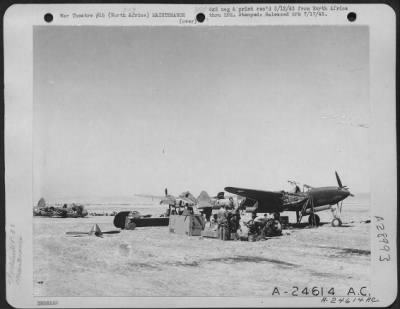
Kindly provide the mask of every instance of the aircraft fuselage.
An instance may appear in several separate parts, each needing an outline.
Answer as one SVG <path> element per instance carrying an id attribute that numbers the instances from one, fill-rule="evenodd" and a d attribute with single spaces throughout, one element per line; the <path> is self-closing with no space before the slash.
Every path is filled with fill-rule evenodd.
<path id="1" fill-rule="evenodd" d="M 350 195 L 350 192 L 342 188 L 333 186 L 331 187 L 325 187 L 313 188 L 306 192 L 305 191 L 306 196 L 311 197 L 312 197 L 314 205 L 314 207 L 322 206 L 327 205 L 334 205 L 340 202 L 346 198 Z"/>
<path id="2" fill-rule="evenodd" d="M 330 208 L 333 205 L 337 204 L 342 201 L 350 195 L 350 192 L 345 189 L 339 187 L 331 186 L 329 187 L 320 187 L 311 189 L 306 192 L 292 193 L 286 193 L 284 202 L 281 210 L 271 208 L 271 211 L 297 211 L 301 210 L 303 206 L 305 201 L 310 197 L 313 201 L 314 211 L 316 212 L 326 210 Z M 311 205 L 307 205 L 307 209 L 311 208 Z"/>

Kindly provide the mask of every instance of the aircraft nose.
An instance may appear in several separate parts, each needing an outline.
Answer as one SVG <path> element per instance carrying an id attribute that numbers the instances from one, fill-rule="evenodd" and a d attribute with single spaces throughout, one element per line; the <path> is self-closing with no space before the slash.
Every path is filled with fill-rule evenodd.
<path id="1" fill-rule="evenodd" d="M 353 195 L 347 190 L 342 189 L 341 192 L 341 196 L 342 194 L 343 198 L 347 198 L 349 195 Z"/>

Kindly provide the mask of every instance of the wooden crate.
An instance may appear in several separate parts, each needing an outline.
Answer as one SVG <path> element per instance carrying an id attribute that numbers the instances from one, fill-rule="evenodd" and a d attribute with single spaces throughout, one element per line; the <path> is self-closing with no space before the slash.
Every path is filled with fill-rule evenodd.
<path id="1" fill-rule="evenodd" d="M 202 231 L 204 227 L 204 221 L 201 215 L 171 215 L 169 218 L 169 231 L 176 234 L 192 236 L 200 236 Z"/>

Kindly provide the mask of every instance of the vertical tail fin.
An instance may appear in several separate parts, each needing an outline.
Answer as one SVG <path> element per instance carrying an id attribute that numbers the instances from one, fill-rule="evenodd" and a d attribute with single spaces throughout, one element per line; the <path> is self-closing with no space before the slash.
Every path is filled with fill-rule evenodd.
<path id="1" fill-rule="evenodd" d="M 212 207 L 212 202 L 210 197 L 206 191 L 202 191 L 197 199 L 198 202 L 197 205 L 198 208 L 203 208 Z"/>

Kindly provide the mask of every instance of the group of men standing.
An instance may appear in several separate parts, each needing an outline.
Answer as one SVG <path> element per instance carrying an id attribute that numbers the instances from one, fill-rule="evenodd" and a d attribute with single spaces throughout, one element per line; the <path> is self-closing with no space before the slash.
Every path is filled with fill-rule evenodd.
<path id="1" fill-rule="evenodd" d="M 206 229 L 213 233 L 217 232 L 218 238 L 222 240 L 246 240 L 253 241 L 265 239 L 267 237 L 279 236 L 282 235 L 282 227 L 279 213 L 273 214 L 273 218 L 268 218 L 266 214 L 264 217 L 257 217 L 256 211 L 252 212 L 252 218 L 247 221 L 241 220 L 243 215 L 241 212 L 246 210 L 246 208 L 239 204 L 230 197 L 228 202 L 217 211 L 214 215 L 212 207 L 206 207 L 200 211 L 204 218 Z M 187 206 L 186 205 L 182 211 L 180 206 L 178 209 L 172 205 L 170 205 L 165 216 L 174 215 L 194 215 L 193 207 Z"/>
<path id="2" fill-rule="evenodd" d="M 245 238 L 250 241 L 261 240 L 270 237 L 278 236 L 282 235 L 282 227 L 279 213 L 274 213 L 272 218 L 267 218 L 267 214 L 262 218 L 257 218 L 256 212 L 252 212 L 252 219 L 244 223 L 246 225 L 248 232 Z M 238 231 L 241 231 L 240 219 L 241 221 L 240 208 L 238 207 L 233 209 L 228 206 L 225 206 L 219 210 L 217 215 L 218 233 L 220 240 L 237 240 L 239 237 Z"/>
<path id="3" fill-rule="evenodd" d="M 231 210 L 228 206 L 224 206 L 218 211 L 217 218 L 219 237 L 222 240 L 237 240 L 237 231 L 240 227 L 240 221 L 241 217 L 239 208 Z"/>

